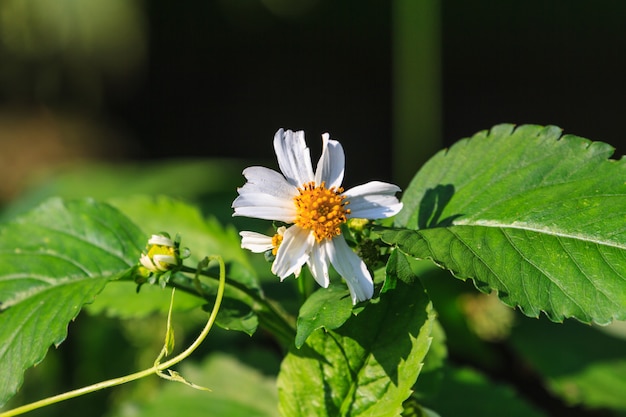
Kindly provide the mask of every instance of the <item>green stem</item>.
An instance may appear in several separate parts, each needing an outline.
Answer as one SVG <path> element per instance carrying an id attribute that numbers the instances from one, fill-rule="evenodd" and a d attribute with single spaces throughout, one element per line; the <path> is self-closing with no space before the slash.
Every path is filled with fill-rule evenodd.
<path id="1" fill-rule="evenodd" d="M 283 346 L 288 347 L 294 342 L 296 332 L 294 322 L 292 318 L 275 304 L 260 293 L 235 280 L 227 279 L 227 284 L 248 296 L 253 301 L 249 305 L 259 318 L 262 326 L 276 336 L 279 341 Z M 170 281 L 173 286 L 191 294 L 200 296 L 207 299 L 207 295 L 213 290 L 204 283 L 200 283 L 201 288 L 197 288 L 198 283 L 186 276 L 180 275 L 174 275 Z M 187 273 L 197 273 L 196 269 L 184 266 L 179 271 Z M 215 276 L 207 271 L 202 270 L 198 272 L 207 278 L 217 279 Z"/>
<path id="2" fill-rule="evenodd" d="M 215 320 L 222 301 L 225 287 L 225 264 L 220 256 L 209 257 L 210 260 L 217 260 L 220 265 L 219 283 L 215 303 L 206 325 L 194 342 L 184 351 L 168 361 L 154 365 L 150 368 L 131 374 L 121 377 L 115 378 L 44 399 L 9 410 L 0 414 L 0 417 L 10 417 L 15 416 L 66 400 L 97 391 L 123 384 L 154 374 L 159 374 L 163 371 L 185 359 L 201 344 L 208 334 Z"/>

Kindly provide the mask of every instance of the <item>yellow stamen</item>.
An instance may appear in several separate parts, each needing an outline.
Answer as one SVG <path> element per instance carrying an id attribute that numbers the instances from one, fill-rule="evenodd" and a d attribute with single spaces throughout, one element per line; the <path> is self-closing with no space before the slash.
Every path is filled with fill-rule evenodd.
<path id="1" fill-rule="evenodd" d="M 170 255 L 175 257 L 176 256 L 176 252 L 174 247 L 167 246 L 155 244 L 154 244 L 149 248 L 148 252 L 148 256 L 152 259 L 155 255 Z"/>
<path id="2" fill-rule="evenodd" d="M 272 238 L 271 242 L 273 247 L 272 248 L 272 255 L 276 256 L 278 248 L 282 242 L 284 236 L 280 233 L 276 233 Z"/>
<path id="3" fill-rule="evenodd" d="M 301 227 L 312 231 L 317 241 L 320 242 L 324 239 L 330 239 L 337 235 L 341 234 L 341 225 L 347 221 L 347 216 L 351 211 L 345 207 L 349 203 L 342 194 L 344 189 L 332 187 L 328 190 L 323 182 L 317 187 L 315 182 L 311 182 L 298 189 L 299 195 L 294 198 L 297 212 L 295 224 Z"/>

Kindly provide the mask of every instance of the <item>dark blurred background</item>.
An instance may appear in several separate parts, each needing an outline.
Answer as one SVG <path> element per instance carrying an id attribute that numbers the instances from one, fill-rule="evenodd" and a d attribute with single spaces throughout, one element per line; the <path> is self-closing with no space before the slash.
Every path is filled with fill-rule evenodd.
<path id="1" fill-rule="evenodd" d="M 407 0 L 191 0 L 186 2 L 119 0 L 0 0 L 0 173 L 5 181 L 0 188 L 1 202 L 15 197 L 28 175 L 44 166 L 83 160 L 150 160 L 173 157 L 236 157 L 275 162 L 270 140 L 278 128 L 304 129 L 315 157 L 319 154 L 320 135 L 327 130 L 347 148 L 347 186 L 376 178 L 395 181 L 404 187 L 423 161 L 436 150 L 500 122 L 556 124 L 566 132 L 613 144 L 619 156 L 626 153 L 622 122 L 626 109 L 626 2 L 619 0 L 528 0 L 523 2 Z"/>

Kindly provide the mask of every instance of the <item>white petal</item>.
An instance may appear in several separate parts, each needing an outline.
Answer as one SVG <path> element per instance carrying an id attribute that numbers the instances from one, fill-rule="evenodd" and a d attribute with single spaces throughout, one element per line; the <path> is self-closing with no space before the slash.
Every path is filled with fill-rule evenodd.
<path id="1" fill-rule="evenodd" d="M 352 250 L 347 244 L 343 236 L 336 236 L 332 241 L 332 245 L 328 247 L 328 254 L 332 264 L 336 270 L 343 278 L 346 282 L 350 291 L 353 303 L 354 304 L 359 301 L 364 301 L 373 297 L 373 281 L 369 272 L 364 262 Z"/>
<path id="2" fill-rule="evenodd" d="M 263 193 L 282 199 L 291 199 L 298 194 L 297 188 L 288 182 L 283 175 L 269 168 L 257 166 L 245 168 L 243 174 L 247 180 L 246 184 L 237 190 L 240 194 L 248 192 Z"/>
<path id="3" fill-rule="evenodd" d="M 279 173 L 273 170 L 262 167 L 249 167 L 242 172 L 248 181 L 243 186 L 238 189 L 239 196 L 233 201 L 232 206 L 234 210 L 233 216 L 245 216 L 259 218 L 269 220 L 277 220 L 287 222 L 292 222 L 295 218 L 296 212 L 293 197 L 298 193 L 296 188 L 287 182 L 285 178 Z"/>
<path id="4" fill-rule="evenodd" d="M 161 254 L 155 254 L 153 257 L 154 264 L 159 270 L 163 271 L 167 271 L 172 266 L 177 265 L 177 258 L 171 255 Z"/>
<path id="5" fill-rule="evenodd" d="M 148 242 L 149 245 L 157 245 L 170 247 L 174 247 L 175 245 L 173 241 L 171 239 L 164 236 L 158 235 L 152 235 Z"/>
<path id="6" fill-rule="evenodd" d="M 356 218 L 377 219 L 390 217 L 398 213 L 402 209 L 402 205 L 394 194 L 402 190 L 395 185 L 377 181 L 373 181 L 368 183 L 358 186 L 352 188 L 343 193 L 347 198 L 349 205 L 347 206 L 350 210 L 349 218 Z"/>
<path id="7" fill-rule="evenodd" d="M 301 267 L 307 262 L 312 247 L 315 241 L 313 234 L 309 231 L 294 225 L 286 230 L 283 236 L 283 239 L 278 249 L 275 261 L 272 266 L 272 272 L 282 280 L 290 275 L 300 271 Z"/>
<path id="8" fill-rule="evenodd" d="M 295 204 L 293 199 L 286 199 L 280 198 L 264 193 L 243 190 L 243 186 L 240 194 L 233 202 L 232 207 L 235 208 L 258 205 L 259 206 L 265 206 L 289 208 L 293 207 L 295 211 Z"/>
<path id="9" fill-rule="evenodd" d="M 274 137 L 274 147 L 280 169 L 289 183 L 296 187 L 300 187 L 305 184 L 314 180 L 315 178 L 313 173 L 309 149 L 306 145 L 303 131 L 293 132 L 289 130 L 285 131 L 279 128 Z"/>
<path id="10" fill-rule="evenodd" d="M 239 233 L 242 238 L 241 245 L 242 248 L 247 249 L 255 253 L 262 253 L 273 248 L 272 241 L 272 237 L 267 236 L 259 233 L 248 231 L 242 231 Z"/>
<path id="11" fill-rule="evenodd" d="M 328 139 L 330 134 L 326 133 L 322 135 L 323 146 L 322 153 L 317 165 L 315 176 L 315 181 L 318 185 L 325 181 L 326 185 L 326 188 L 336 187 L 340 187 L 343 181 L 345 165 L 345 155 L 341 144 L 337 141 Z"/>
<path id="12" fill-rule="evenodd" d="M 354 187 L 344 193 L 353 196 L 359 195 L 380 194 L 388 194 L 393 195 L 402 190 L 396 185 L 384 182 L 376 181 L 373 181 Z"/>
<path id="13" fill-rule="evenodd" d="M 285 200 L 263 193 L 244 192 L 233 201 L 232 206 L 234 210 L 233 216 L 243 216 L 263 219 L 268 220 L 275 220 L 287 223 L 294 223 L 297 212 L 293 200 Z"/>
<path id="14" fill-rule="evenodd" d="M 328 257 L 326 248 L 330 243 L 330 241 L 326 239 L 320 244 L 315 243 L 312 248 L 307 264 L 313 276 L 318 284 L 326 289 L 329 284 L 329 270 L 328 265 L 330 261 Z"/>
<path id="15" fill-rule="evenodd" d="M 145 254 L 142 254 L 140 258 L 140 263 L 147 269 L 152 272 L 156 272 L 157 268 L 153 263 L 149 256 Z"/>

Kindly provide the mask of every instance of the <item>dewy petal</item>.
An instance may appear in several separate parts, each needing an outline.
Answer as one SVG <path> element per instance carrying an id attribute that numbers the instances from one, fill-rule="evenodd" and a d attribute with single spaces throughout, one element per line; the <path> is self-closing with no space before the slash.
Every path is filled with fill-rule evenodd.
<path id="1" fill-rule="evenodd" d="M 274 137 L 274 147 L 280 169 L 288 182 L 295 187 L 300 187 L 309 182 L 314 180 L 309 148 L 306 145 L 303 131 L 293 132 L 289 130 L 285 131 L 279 128 Z"/>
<path id="2" fill-rule="evenodd" d="M 394 194 L 402 190 L 395 185 L 383 182 L 373 181 L 368 183 L 358 186 L 352 188 L 343 193 L 349 202 L 349 206 L 350 211 L 349 218 L 355 218 L 378 219 L 390 217 L 398 213 L 402 208 L 402 204 Z"/>
<path id="3" fill-rule="evenodd" d="M 330 282 L 328 265 L 330 260 L 328 259 L 327 250 L 327 246 L 332 242 L 327 239 L 318 244 L 316 242 L 312 248 L 307 264 L 314 278 L 319 285 L 325 288 L 327 288 Z"/>
<path id="4" fill-rule="evenodd" d="M 315 176 L 315 181 L 318 186 L 324 181 L 327 189 L 333 187 L 340 187 L 343 181 L 345 165 L 345 155 L 341 144 L 337 141 L 329 139 L 329 134 L 325 132 L 322 136 L 323 146 L 322 153 L 317 165 Z"/>
<path id="5" fill-rule="evenodd" d="M 374 288 L 372 278 L 364 262 L 352 251 L 341 234 L 333 239 L 327 250 L 330 259 L 333 266 L 346 282 L 350 291 L 353 303 L 354 304 L 359 301 L 364 301 L 372 297 Z"/>
<path id="6" fill-rule="evenodd" d="M 272 265 L 272 272 L 282 280 L 290 275 L 300 271 L 301 267 L 308 261 L 312 247 L 315 242 L 315 236 L 309 231 L 294 225 L 286 229 L 283 235 L 283 239 L 278 249 L 274 263 Z"/>
<path id="7" fill-rule="evenodd" d="M 272 237 L 261 234 L 256 232 L 246 231 L 242 231 L 239 233 L 242 238 L 241 245 L 242 248 L 247 249 L 255 253 L 263 253 L 273 248 L 272 241 Z"/>

